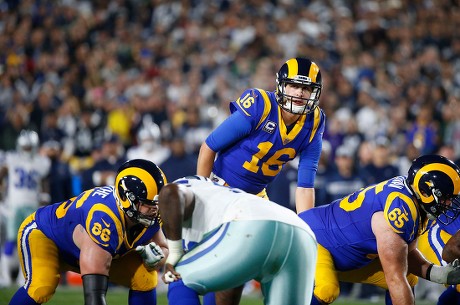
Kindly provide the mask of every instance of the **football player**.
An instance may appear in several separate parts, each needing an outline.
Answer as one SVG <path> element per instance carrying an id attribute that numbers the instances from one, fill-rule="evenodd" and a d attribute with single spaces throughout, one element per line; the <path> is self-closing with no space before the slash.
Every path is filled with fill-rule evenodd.
<path id="1" fill-rule="evenodd" d="M 80 273 L 82 277 L 85 305 L 99 305 L 106 304 L 105 298 L 109 281 L 129 288 L 129 305 L 156 304 L 157 269 L 162 266 L 168 253 L 166 240 L 161 230 L 157 204 L 158 193 L 167 181 L 162 172 L 153 162 L 140 159 L 126 161 L 117 172 L 114 186 L 103 186 L 88 190 L 69 200 L 40 208 L 23 222 L 18 233 L 18 250 L 23 273 L 26 279 L 25 285 L 19 288 L 10 301 L 10 305 L 28 305 L 45 303 L 52 297 L 59 282 L 61 272 L 68 270 Z"/>
<path id="2" fill-rule="evenodd" d="M 221 186 L 207 178 L 199 176 L 192 176 L 179 179 L 163 187 L 159 195 L 159 210 L 162 216 L 163 226 L 170 252 L 166 264 L 163 280 L 169 284 L 168 296 L 169 304 L 182 305 L 200 305 L 198 294 L 202 295 L 210 291 L 220 291 L 240 285 L 253 278 L 260 281 L 265 304 L 308 305 L 312 294 L 317 247 L 314 235 L 306 224 L 292 211 L 275 203 L 237 189 Z M 238 304 L 240 298 L 236 298 L 230 304 Z M 183 244 L 187 250 L 184 255 Z"/>
<path id="3" fill-rule="evenodd" d="M 460 216 L 450 223 L 442 220 L 440 221 L 432 221 L 433 223 L 426 232 L 421 235 L 418 241 L 417 247 L 427 259 L 437 265 L 446 265 L 451 262 L 460 257 Z M 460 304 L 460 286 L 451 285 L 442 293 L 438 300 L 438 305 Z"/>
<path id="4" fill-rule="evenodd" d="M 211 133 L 202 145 L 198 156 L 197 175 L 209 177 L 222 184 L 237 188 L 266 198 L 265 188 L 280 172 L 284 164 L 298 156 L 300 160 L 296 194 L 296 209 L 298 213 L 314 206 L 314 179 L 318 166 L 321 150 L 323 133 L 325 125 L 325 113 L 318 107 L 322 86 L 321 72 L 317 64 L 306 58 L 292 58 L 283 64 L 276 76 L 277 90 L 273 92 L 253 88 L 246 90 L 237 100 L 230 103 L 231 115 Z"/>
<path id="5" fill-rule="evenodd" d="M 50 159 L 38 153 L 39 144 L 39 139 L 38 135 L 35 131 L 26 129 L 21 131 L 16 141 L 16 151 L 7 151 L 5 157 L 0 167 L 0 180 L 6 180 L 6 198 L 4 207 L 6 230 L 6 240 L 4 245 L 0 268 L 2 272 L 0 280 L 0 286 L 10 286 L 12 283 L 12 268 L 19 266 L 16 253 L 16 238 L 19 227 L 23 220 L 30 214 L 39 208 L 40 204 L 47 204 L 49 200 L 48 188 L 46 182 L 50 169 L 51 163 Z M 21 285 L 24 283 L 20 273 L 16 282 Z"/>
<path id="6" fill-rule="evenodd" d="M 460 211 L 460 169 L 451 161 L 439 155 L 424 155 L 414 160 L 410 168 L 407 176 L 398 176 L 378 184 L 372 185 L 327 205 L 309 210 L 298 214 L 312 229 L 318 239 L 318 257 L 314 293 L 311 304 L 330 304 L 339 296 L 339 281 L 365 283 L 374 285 L 387 289 L 387 304 L 414 304 L 414 295 L 411 289 L 416 284 L 418 276 L 434 282 L 445 284 L 456 284 L 460 282 L 460 268 L 457 261 L 444 266 L 436 266 L 425 259 L 416 247 L 417 239 L 426 229 L 429 218 L 450 222 L 457 218 Z"/>

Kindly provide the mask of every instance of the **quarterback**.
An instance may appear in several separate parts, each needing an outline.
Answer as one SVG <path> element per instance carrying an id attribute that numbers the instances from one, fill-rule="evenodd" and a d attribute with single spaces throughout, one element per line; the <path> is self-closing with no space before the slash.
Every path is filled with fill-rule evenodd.
<path id="1" fill-rule="evenodd" d="M 311 304 L 330 304 L 339 296 L 339 281 L 367 283 L 387 289 L 387 302 L 395 305 L 414 304 L 414 296 L 411 289 L 417 282 L 417 276 L 442 284 L 456 284 L 460 282 L 460 268 L 457 262 L 443 266 L 437 266 L 426 260 L 416 247 L 417 239 L 426 229 L 429 218 L 452 222 L 460 213 L 460 169 L 451 161 L 439 155 L 425 155 L 414 160 L 407 176 L 398 176 L 378 184 L 367 187 L 325 206 L 318 207 L 298 214 L 311 228 L 316 235 L 318 242 L 318 257 L 314 293 Z"/>
<path id="2" fill-rule="evenodd" d="M 69 200 L 40 208 L 23 222 L 18 233 L 18 251 L 22 268 L 26 281 L 24 286 L 20 287 L 9 303 L 11 305 L 28 305 L 45 303 L 52 297 L 58 284 L 61 272 L 70 270 L 82 274 L 85 305 L 106 305 L 105 298 L 109 281 L 130 288 L 128 301 L 129 305 L 156 304 L 157 269 L 162 266 L 168 253 L 166 240 L 161 230 L 157 204 L 158 193 L 166 182 L 164 175 L 154 163 L 140 159 L 126 161 L 119 169 L 115 181 L 115 186 L 103 186 L 88 190 Z"/>
<path id="3" fill-rule="evenodd" d="M 266 187 L 280 172 L 284 164 L 299 156 L 298 185 L 296 192 L 296 211 L 300 212 L 314 206 L 314 178 L 317 170 L 322 144 L 322 137 L 325 126 L 325 113 L 318 107 L 322 86 L 322 80 L 320 70 L 317 64 L 305 58 L 292 58 L 283 64 L 276 76 L 277 87 L 275 92 L 254 88 L 246 90 L 238 99 L 230 104 L 231 115 L 211 133 L 201 147 L 198 158 L 197 175 L 209 177 L 223 185 L 228 185 L 266 198 Z"/>

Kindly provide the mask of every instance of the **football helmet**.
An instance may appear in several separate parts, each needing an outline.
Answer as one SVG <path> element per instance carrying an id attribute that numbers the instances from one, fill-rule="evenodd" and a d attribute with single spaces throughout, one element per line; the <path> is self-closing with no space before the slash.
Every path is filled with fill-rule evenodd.
<path id="1" fill-rule="evenodd" d="M 16 141 L 16 148 L 18 152 L 32 155 L 36 153 L 38 149 L 39 145 L 39 138 L 37 132 L 30 130 L 25 129 L 20 132 L 20 133 Z"/>
<path id="2" fill-rule="evenodd" d="M 292 58 L 285 62 L 276 75 L 276 81 L 277 85 L 276 90 L 276 99 L 281 108 L 293 114 L 305 114 L 314 111 L 318 104 L 322 88 L 322 81 L 320 69 L 317 64 L 306 58 Z M 311 92 L 309 98 L 300 98 L 286 94 L 286 84 L 295 84 L 308 87 Z M 293 99 L 302 101 L 302 103 L 297 103 L 293 101 Z"/>
<path id="3" fill-rule="evenodd" d="M 150 161 L 142 159 L 133 159 L 125 162 L 118 170 L 115 180 L 115 188 L 114 190 L 116 199 L 119 206 L 123 211 L 127 217 L 136 223 L 140 223 L 147 227 L 153 225 L 158 215 L 158 194 L 163 186 L 167 183 L 166 178 L 161 170 L 157 165 Z M 141 213 L 140 208 L 142 204 L 150 207 L 151 212 L 147 214 Z"/>
<path id="4" fill-rule="evenodd" d="M 143 127 L 139 129 L 137 136 L 138 143 L 146 150 L 149 151 L 153 150 L 158 144 L 160 144 L 161 137 L 161 133 L 160 129 L 158 125 L 152 122 L 146 126 Z"/>
<path id="5" fill-rule="evenodd" d="M 407 183 L 413 191 L 418 203 L 423 210 L 427 213 L 430 218 L 435 218 L 443 224 L 448 224 L 457 218 L 460 212 L 460 168 L 454 163 L 445 157 L 438 155 L 425 155 L 415 159 L 412 164 L 408 172 Z"/>

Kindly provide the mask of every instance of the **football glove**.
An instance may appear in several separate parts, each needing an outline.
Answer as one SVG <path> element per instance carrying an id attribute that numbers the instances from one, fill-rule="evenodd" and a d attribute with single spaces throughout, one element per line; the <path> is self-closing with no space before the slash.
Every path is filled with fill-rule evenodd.
<path id="1" fill-rule="evenodd" d="M 140 254 L 143 259 L 146 266 L 150 268 L 153 268 L 158 265 L 159 262 L 165 257 L 163 252 L 161 248 L 155 242 L 151 242 L 150 244 L 137 246 L 135 250 Z"/>
<path id="2" fill-rule="evenodd" d="M 447 265 L 443 266 L 436 266 L 432 264 L 428 269 L 426 278 L 430 281 L 438 283 L 443 284 L 455 285 L 460 283 L 460 263 L 459 259 L 455 259 L 455 260 Z"/>

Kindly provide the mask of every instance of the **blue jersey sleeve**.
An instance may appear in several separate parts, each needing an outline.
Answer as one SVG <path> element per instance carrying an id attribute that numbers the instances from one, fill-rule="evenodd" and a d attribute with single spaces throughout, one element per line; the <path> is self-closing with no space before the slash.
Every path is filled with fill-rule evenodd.
<path id="1" fill-rule="evenodd" d="M 259 123 L 261 118 L 266 116 L 271 109 L 271 105 L 265 102 L 263 97 L 260 91 L 256 89 L 249 89 L 244 91 L 242 95 L 235 101 L 231 102 L 230 107 L 231 113 L 240 112 L 244 117 L 250 121 L 253 128 L 256 128 Z"/>
<path id="2" fill-rule="evenodd" d="M 240 112 L 237 111 L 232 114 L 213 131 L 208 137 L 205 142 L 214 152 L 217 152 L 223 150 L 247 135 L 251 132 L 252 128 L 250 121 L 245 118 Z"/>
<path id="3" fill-rule="evenodd" d="M 325 125 L 325 116 L 321 113 L 322 117 L 319 124 L 318 129 L 308 146 L 308 148 L 301 151 L 299 159 L 298 176 L 297 186 L 307 188 L 313 188 L 322 148 L 322 141 Z"/>
<path id="4" fill-rule="evenodd" d="M 398 195 L 394 195 L 390 194 L 388 195 L 384 210 L 384 215 L 387 222 L 394 232 L 400 236 L 408 243 L 412 242 L 418 235 L 419 225 L 419 214 L 414 204 L 413 200 L 409 197 L 405 195 L 398 193 Z"/>

